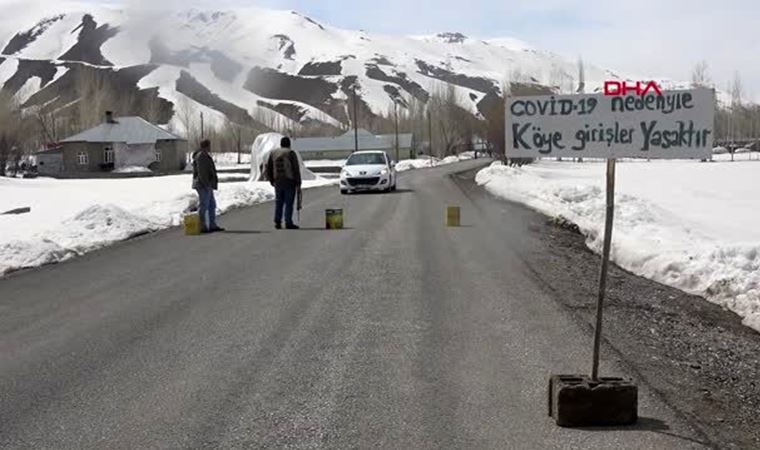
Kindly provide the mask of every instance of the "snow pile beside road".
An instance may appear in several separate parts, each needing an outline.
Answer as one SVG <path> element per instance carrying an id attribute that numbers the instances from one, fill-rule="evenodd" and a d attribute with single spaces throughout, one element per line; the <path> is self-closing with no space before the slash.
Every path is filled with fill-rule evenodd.
<path id="1" fill-rule="evenodd" d="M 251 167 L 250 178 L 251 181 L 259 181 L 264 178 L 263 169 L 264 165 L 272 151 L 280 148 L 281 139 L 285 136 L 278 133 L 263 133 L 258 135 L 251 147 L 250 158 L 250 169 Z M 315 180 L 319 177 L 306 167 L 300 153 L 296 152 L 299 161 L 301 177 L 302 180 Z"/>
<path id="2" fill-rule="evenodd" d="M 0 275 L 15 270 L 59 262 L 143 234 L 180 225 L 183 214 L 197 207 L 197 195 L 189 188 L 192 178 L 188 175 L 131 179 L 57 180 L 42 178 L 32 180 L 0 179 L 0 186 L 4 195 L 0 200 L 0 210 L 8 210 L 22 206 L 31 206 L 31 214 L 0 216 Z M 274 199 L 273 188 L 267 183 L 222 183 L 216 195 L 218 212 L 223 213 L 233 209 L 252 205 Z M 304 181 L 305 188 L 335 184 L 335 180 Z"/>
<path id="3" fill-rule="evenodd" d="M 243 152 L 239 155 L 235 152 L 214 152 L 210 153 L 218 168 L 231 167 L 236 167 L 239 165 L 249 165 L 251 161 L 251 154 L 248 152 Z M 240 159 L 240 163 L 238 163 L 238 159 Z"/>
<path id="4" fill-rule="evenodd" d="M 454 163 L 474 159 L 474 154 L 471 152 L 466 152 L 459 155 L 453 155 L 440 159 L 433 157 L 432 158 L 427 156 L 416 159 L 402 160 L 397 163 L 396 168 L 398 172 L 428 168 L 451 164 Z"/>
<path id="5" fill-rule="evenodd" d="M 395 169 L 399 172 L 402 172 L 410 170 L 415 170 L 425 168 L 429 168 L 437 166 L 439 161 L 435 158 L 430 159 L 423 159 L 403 160 L 398 162 Z"/>
<path id="6" fill-rule="evenodd" d="M 743 318 L 744 324 L 760 332 L 760 229 L 757 225 L 760 220 L 760 180 L 757 176 L 758 165 L 752 162 L 736 163 L 706 163 L 675 161 L 644 163 L 635 162 L 619 164 L 612 257 L 618 265 L 637 274 L 706 298 L 735 312 Z M 586 237 L 588 246 L 597 253 L 601 252 L 605 209 L 604 182 L 604 165 L 596 163 L 576 164 L 543 161 L 534 165 L 514 168 L 495 163 L 478 173 L 476 181 L 494 195 L 525 204 L 552 217 L 562 217 L 578 225 Z"/>
<path id="7" fill-rule="evenodd" d="M 308 168 L 333 167 L 342 167 L 345 165 L 346 159 L 341 159 L 337 160 L 306 160 L 304 165 Z"/>
<path id="8" fill-rule="evenodd" d="M 140 166 L 127 166 L 113 170 L 113 173 L 123 174 L 138 173 L 152 173 L 152 171 L 146 167 Z"/>

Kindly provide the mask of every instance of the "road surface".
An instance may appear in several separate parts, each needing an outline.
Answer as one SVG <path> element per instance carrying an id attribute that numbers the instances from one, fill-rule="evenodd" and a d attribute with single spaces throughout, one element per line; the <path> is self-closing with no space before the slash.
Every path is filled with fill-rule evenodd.
<path id="1" fill-rule="evenodd" d="M 270 203 L 233 212 L 219 220 L 231 232 L 191 238 L 174 229 L 131 241 L 58 265 L 20 273 L 0 281 L 0 448 L 492 448 L 497 449 L 688 448 L 700 446 L 693 429 L 643 385 L 640 394 L 641 425 L 631 429 L 572 430 L 555 427 L 546 414 L 546 387 L 549 374 L 586 372 L 589 368 L 591 335 L 549 295 L 523 263 L 526 254 L 552 251 L 527 230 L 536 213 L 488 197 L 479 190 L 448 175 L 483 163 L 472 162 L 402 174 L 397 194 L 340 196 L 337 187 L 306 191 L 302 231 L 273 231 Z M 323 231 L 324 208 L 345 207 L 347 230 Z M 464 227 L 453 229 L 443 227 L 446 204 L 461 205 Z M 625 364 L 606 351 L 601 367 L 605 374 L 626 374 Z"/>

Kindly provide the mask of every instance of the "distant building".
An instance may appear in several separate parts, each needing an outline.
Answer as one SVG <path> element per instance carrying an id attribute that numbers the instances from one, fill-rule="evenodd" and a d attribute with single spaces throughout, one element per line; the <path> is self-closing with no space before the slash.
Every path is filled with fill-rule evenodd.
<path id="1" fill-rule="evenodd" d="M 356 149 L 355 132 L 351 130 L 342 135 L 334 137 L 321 137 L 297 138 L 293 140 L 292 147 L 299 152 L 304 160 L 335 159 L 335 160 L 344 159 L 351 155 Z M 398 134 L 398 156 L 396 152 L 396 134 L 380 135 L 374 135 L 368 131 L 359 128 L 358 133 L 358 150 L 362 151 L 371 150 L 379 150 L 386 151 L 393 159 L 401 159 L 414 158 L 413 141 L 413 133 Z"/>
<path id="2" fill-rule="evenodd" d="M 163 173 L 183 170 L 186 163 L 187 141 L 139 117 L 121 117 L 115 118 L 108 111 L 102 124 L 61 141 L 62 173 L 106 172 L 121 168 L 135 166 L 148 168 L 154 171 Z"/>
<path id="3" fill-rule="evenodd" d="M 34 155 L 34 159 L 36 162 L 37 170 L 40 175 L 51 176 L 55 176 L 63 172 L 63 163 L 62 148 L 59 146 L 55 146 L 39 152 Z"/>

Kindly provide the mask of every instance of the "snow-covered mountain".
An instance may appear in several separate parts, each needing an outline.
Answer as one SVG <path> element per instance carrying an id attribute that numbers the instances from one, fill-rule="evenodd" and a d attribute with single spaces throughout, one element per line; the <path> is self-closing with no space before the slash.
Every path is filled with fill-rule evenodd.
<path id="1" fill-rule="evenodd" d="M 179 105 L 191 105 L 193 110 L 204 112 L 209 121 L 221 122 L 225 116 L 237 122 L 260 121 L 263 116 L 289 126 L 313 120 L 339 126 L 349 122 L 349 100 L 356 89 L 362 115 L 388 113 L 396 100 L 402 107 L 414 99 L 426 102 L 431 93 L 448 85 L 455 85 L 460 105 L 479 116 L 487 102 L 497 99 L 506 80 L 551 87 L 555 90 L 572 88 L 577 71 L 576 63 L 514 39 L 477 39 L 457 33 L 442 33 L 432 36 L 398 37 L 334 28 L 293 11 L 270 10 L 248 7 L 224 11 L 185 10 L 172 12 L 47 1 L 32 7 L 11 9 L 0 22 L 0 85 L 6 92 L 16 95 L 27 106 L 43 106 L 54 110 L 77 102 L 82 88 L 83 67 L 104 73 L 122 90 L 146 97 L 158 97 L 166 121 L 177 120 Z M 591 90 L 617 74 L 586 64 L 586 84 Z"/>

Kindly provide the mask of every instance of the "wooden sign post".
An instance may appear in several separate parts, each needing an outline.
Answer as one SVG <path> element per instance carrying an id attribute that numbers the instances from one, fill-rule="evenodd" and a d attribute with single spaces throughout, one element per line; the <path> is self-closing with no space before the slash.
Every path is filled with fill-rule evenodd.
<path id="1" fill-rule="evenodd" d="M 607 159 L 606 176 L 606 205 L 605 230 L 600 274 L 599 287 L 597 302 L 597 314 L 595 330 L 593 350 L 592 375 L 592 381 L 598 381 L 598 374 L 600 350 L 602 336 L 603 310 L 606 288 L 611 248 L 614 218 L 614 203 L 615 183 L 616 159 Z"/>
<path id="2" fill-rule="evenodd" d="M 560 426 L 594 426 L 631 424 L 637 420 L 638 390 L 631 379 L 600 377 L 600 354 L 603 337 L 603 318 L 614 221 L 616 160 L 620 158 L 665 159 L 707 159 L 712 152 L 715 94 L 712 90 L 700 88 L 691 90 L 659 92 L 646 95 L 612 95 L 594 94 L 511 97 L 506 100 L 505 153 L 506 158 L 523 158 L 531 160 L 543 158 L 560 159 L 602 158 L 606 160 L 606 207 L 601 267 L 599 281 L 593 346 L 591 375 L 552 375 L 549 387 L 549 413 Z"/>

